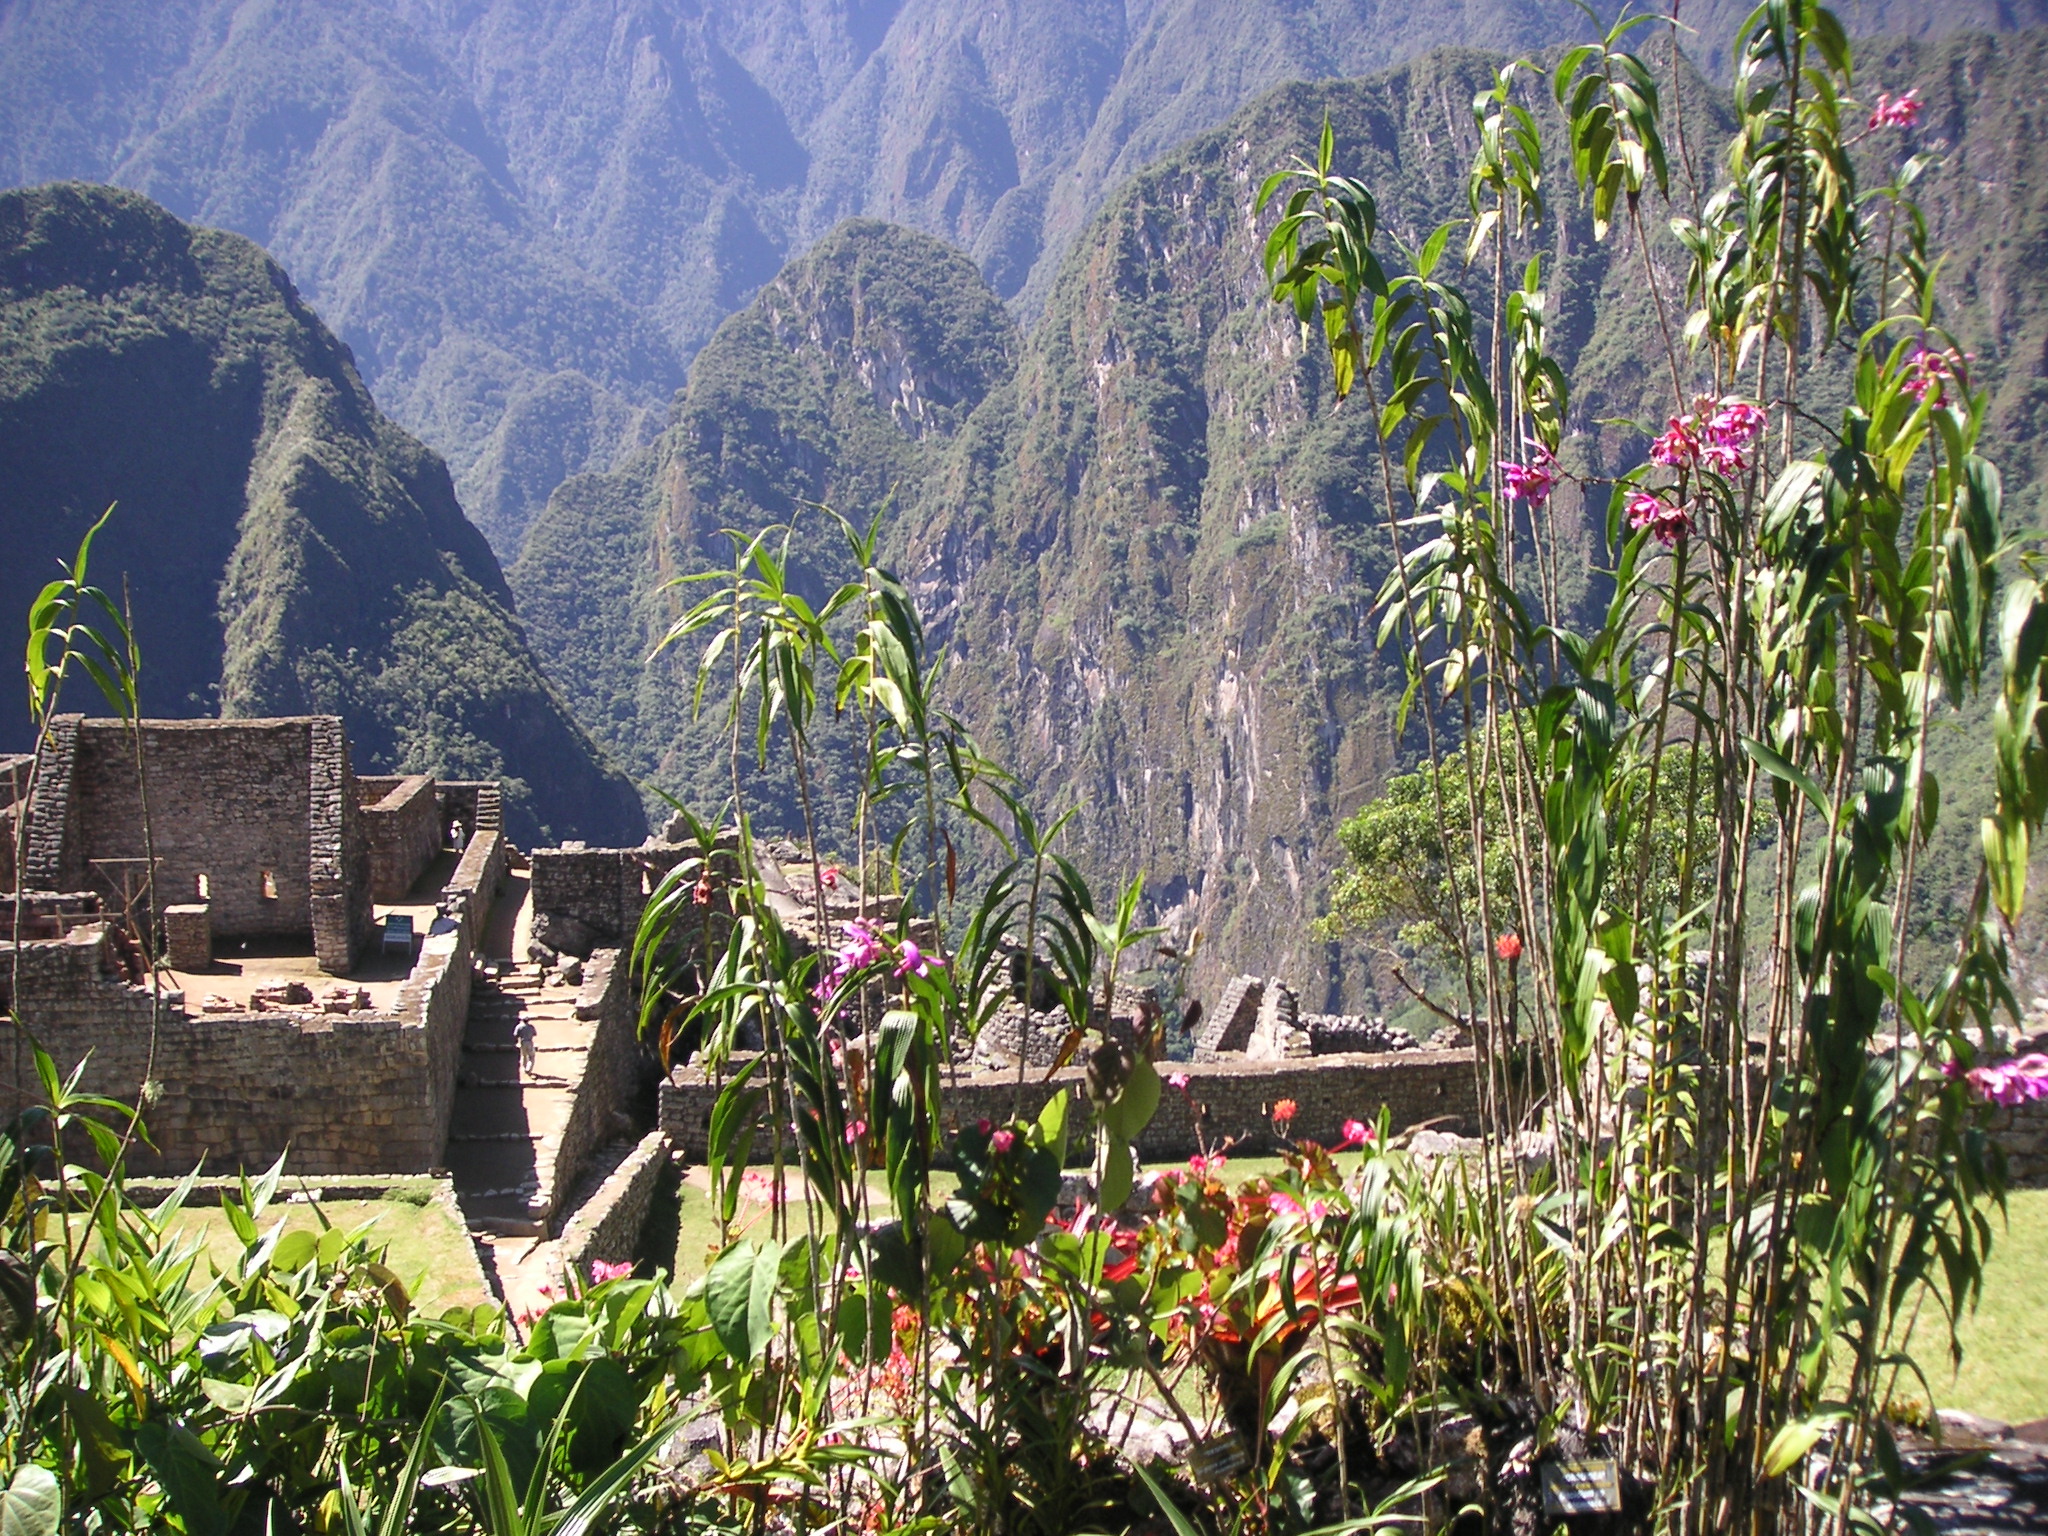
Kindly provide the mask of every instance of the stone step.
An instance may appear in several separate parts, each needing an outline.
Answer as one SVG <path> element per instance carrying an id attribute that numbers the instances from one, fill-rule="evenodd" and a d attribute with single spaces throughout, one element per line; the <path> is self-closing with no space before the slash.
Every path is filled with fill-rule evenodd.
<path id="1" fill-rule="evenodd" d="M 475 1132 L 451 1134 L 448 1139 L 450 1145 L 474 1145 L 488 1143 L 518 1143 L 531 1144 L 543 1139 L 543 1133 L 531 1131 L 503 1131 L 499 1132 Z"/>

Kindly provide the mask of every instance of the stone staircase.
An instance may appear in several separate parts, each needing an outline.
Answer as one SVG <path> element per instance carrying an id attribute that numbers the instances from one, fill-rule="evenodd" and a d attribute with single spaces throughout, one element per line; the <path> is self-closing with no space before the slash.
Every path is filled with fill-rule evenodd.
<path id="1" fill-rule="evenodd" d="M 581 1084 L 594 1025 L 576 1018 L 576 988 L 544 984 L 536 966 L 497 960 L 473 988 L 446 1153 L 459 1203 L 488 1271 L 494 1267 L 504 1298 L 517 1314 L 541 1304 L 538 1287 L 550 1279 L 550 1227 L 559 1215 L 550 1202 L 556 1183 L 555 1161 L 577 1087 Z M 521 1072 L 513 1029 L 526 1018 L 538 1029 L 537 1071 L 530 1077 Z"/>

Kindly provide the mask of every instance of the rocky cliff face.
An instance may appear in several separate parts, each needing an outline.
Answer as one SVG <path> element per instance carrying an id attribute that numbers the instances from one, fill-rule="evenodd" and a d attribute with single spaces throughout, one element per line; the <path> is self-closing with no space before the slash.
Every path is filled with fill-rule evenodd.
<path id="1" fill-rule="evenodd" d="M 584 719 L 635 772 L 711 812 L 731 790 L 716 682 L 701 718 L 692 718 L 690 692 L 701 639 L 648 661 L 667 625 L 701 590 L 670 585 L 676 576 L 731 564 L 730 528 L 748 535 L 773 523 L 793 524 L 792 563 L 814 601 L 847 571 L 843 534 L 823 506 L 862 524 L 884 506 L 907 506 L 990 388 L 1010 374 L 1021 342 L 1014 324 L 964 254 L 925 235 L 873 221 L 849 221 L 771 283 L 705 347 L 663 438 L 617 474 L 573 478 L 551 498 L 510 575 L 520 609 Z M 847 759 L 829 721 L 824 721 L 820 793 L 826 814 L 850 812 Z M 793 827 L 796 795 L 786 762 L 772 761 L 758 776 L 759 809 L 770 826 Z"/>
<path id="2" fill-rule="evenodd" d="M 0 195 L 0 481 L 9 487 L 0 518 L 8 559 L 0 573 L 0 610 L 20 622 L 31 597 L 109 503 L 117 511 L 94 550 L 93 578 L 130 599 L 143 654 L 143 708 L 165 716 L 341 713 L 363 770 L 432 769 L 457 777 L 509 777 L 508 824 L 522 841 L 541 833 L 637 839 L 644 824 L 637 795 L 576 725 L 538 668 L 489 545 L 463 516 L 442 461 L 376 411 L 345 349 L 306 307 L 283 270 L 243 237 L 187 226 L 137 194 L 72 184 Z M 19 674 L 0 703 L 0 745 L 18 746 L 30 732 Z"/>

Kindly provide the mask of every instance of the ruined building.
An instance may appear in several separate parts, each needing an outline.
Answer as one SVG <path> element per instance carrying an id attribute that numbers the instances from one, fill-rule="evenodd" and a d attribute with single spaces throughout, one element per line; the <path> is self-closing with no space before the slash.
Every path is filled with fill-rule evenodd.
<path id="1" fill-rule="evenodd" d="M 144 721 L 133 734 L 119 721 L 65 716 L 54 722 L 32 789 L 24 758 L 0 763 L 0 817 L 12 893 L 14 848 L 21 847 L 19 915 L 11 893 L 0 914 L 24 942 L 0 972 L 0 997 L 66 1072 L 90 1055 L 85 1089 L 129 1100 L 146 1090 L 154 1150 L 138 1150 L 138 1167 L 269 1161 L 288 1144 L 308 1171 L 421 1169 L 440 1162 L 478 926 L 506 865 L 495 783 L 438 783 L 427 775 L 357 779 L 340 719 L 327 717 L 234 721 Z M 447 867 L 403 914 L 415 922 L 419 949 L 393 961 L 380 950 L 376 903 L 402 908 L 437 859 Z M 21 1042 L 3 1025 L 0 1056 L 19 1086 Z"/>

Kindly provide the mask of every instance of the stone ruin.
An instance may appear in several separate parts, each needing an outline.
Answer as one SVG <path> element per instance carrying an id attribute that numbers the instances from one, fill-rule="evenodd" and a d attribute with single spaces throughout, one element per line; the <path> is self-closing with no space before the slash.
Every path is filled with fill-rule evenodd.
<path id="1" fill-rule="evenodd" d="M 1280 979 L 1239 974 L 1226 985 L 1213 1012 L 1206 1014 L 1195 1042 L 1194 1060 L 1203 1061 L 1239 1058 L 1247 1060 L 1286 1060 L 1325 1056 L 1374 1055 L 1424 1049 L 1426 1044 L 1375 1016 L 1301 1013 L 1296 993 Z M 1433 1037 L 1426 1048 L 1456 1049 L 1466 1045 L 1461 1032 L 1446 1028 Z"/>
<path id="2" fill-rule="evenodd" d="M 87 1060 L 86 1089 L 130 1100 L 151 1072 L 153 1150 L 137 1146 L 136 1168 L 270 1162 L 289 1144 L 295 1166 L 309 1172 L 416 1171 L 439 1163 L 473 954 L 510 851 L 498 827 L 501 789 L 496 783 L 439 781 L 427 775 L 356 777 L 341 720 L 323 716 L 227 721 L 143 720 L 138 727 L 149 792 L 147 827 L 135 771 L 136 743 L 122 722 L 71 715 L 54 720 L 31 793 L 28 757 L 0 759 L 0 835 L 9 892 L 19 837 L 21 949 L 0 972 L 0 997 L 65 1071 Z M 415 919 L 421 942 L 396 965 L 382 959 L 375 905 L 404 902 L 437 859 L 447 858 Z M 11 1023 L 0 1022 L 0 1050 L 15 1056 L 23 1045 Z M 0 913 L 10 940 L 17 921 L 11 893 Z"/>
<path id="3" fill-rule="evenodd" d="M 4 996 L 65 1071 L 90 1056 L 87 1090 L 132 1097 L 155 1046 L 153 1130 L 163 1168 L 267 1163 L 290 1146 L 294 1167 L 311 1174 L 422 1170 L 443 1164 L 470 992 L 494 898 L 513 868 L 529 869 L 530 960 L 579 991 L 578 1014 L 603 1015 L 610 1054 L 632 1051 L 633 990 L 620 957 L 659 881 L 695 850 L 674 832 L 629 849 L 564 846 L 521 855 L 501 835 L 499 786 L 425 775 L 355 776 L 340 720 L 143 721 L 155 863 L 147 863 L 129 744 L 118 723 L 70 716 L 56 722 L 32 800 L 25 758 L 0 758 L 0 855 L 9 867 L 17 831 L 25 832 L 18 996 Z M 1343 1118 L 1369 1118 L 1382 1103 L 1403 1124 L 1465 1125 L 1474 1114 L 1471 1056 L 1459 1030 L 1421 1042 L 1371 1016 L 1306 1013 L 1283 980 L 1244 975 L 1230 980 L 1194 1038 L 1188 1090 L 1166 1094 L 1145 1155 L 1176 1155 L 1203 1140 L 1269 1138 L 1272 1104 L 1290 1098 L 1301 1108 L 1296 1133 L 1329 1138 Z M 1006 1005 L 957 1063 L 948 1112 L 1002 1114 L 1080 1079 L 1078 1064 L 1054 1069 L 1068 1026 L 1046 997 Z M 813 942 L 819 877 L 794 844 L 762 847 L 767 900 L 801 944 Z M 406 896 L 435 867 L 419 951 L 380 982 L 359 979 L 376 960 L 375 910 Z M 305 953 L 305 970 L 188 1003 L 184 983 L 218 970 L 222 956 L 293 949 Z M 699 1147 L 713 1091 L 697 1068 L 679 1062 L 661 1088 L 661 1122 L 679 1147 Z M 2048 1148 L 2033 1115 L 2003 1129 L 2020 1177 L 2041 1178 Z M 137 923 L 152 883 L 161 921 L 156 948 L 175 974 L 158 999 Z M 1157 998 L 1135 989 L 1116 998 L 1111 1031 L 1134 1035 Z M 824 903 L 834 927 L 864 910 L 859 891 L 842 875 Z M 686 915 L 682 943 L 705 937 L 691 923 L 720 920 L 716 904 Z M 864 908 L 884 926 L 894 922 L 894 904 L 869 897 Z M 12 895 L 0 901 L 5 933 L 17 922 Z"/>

